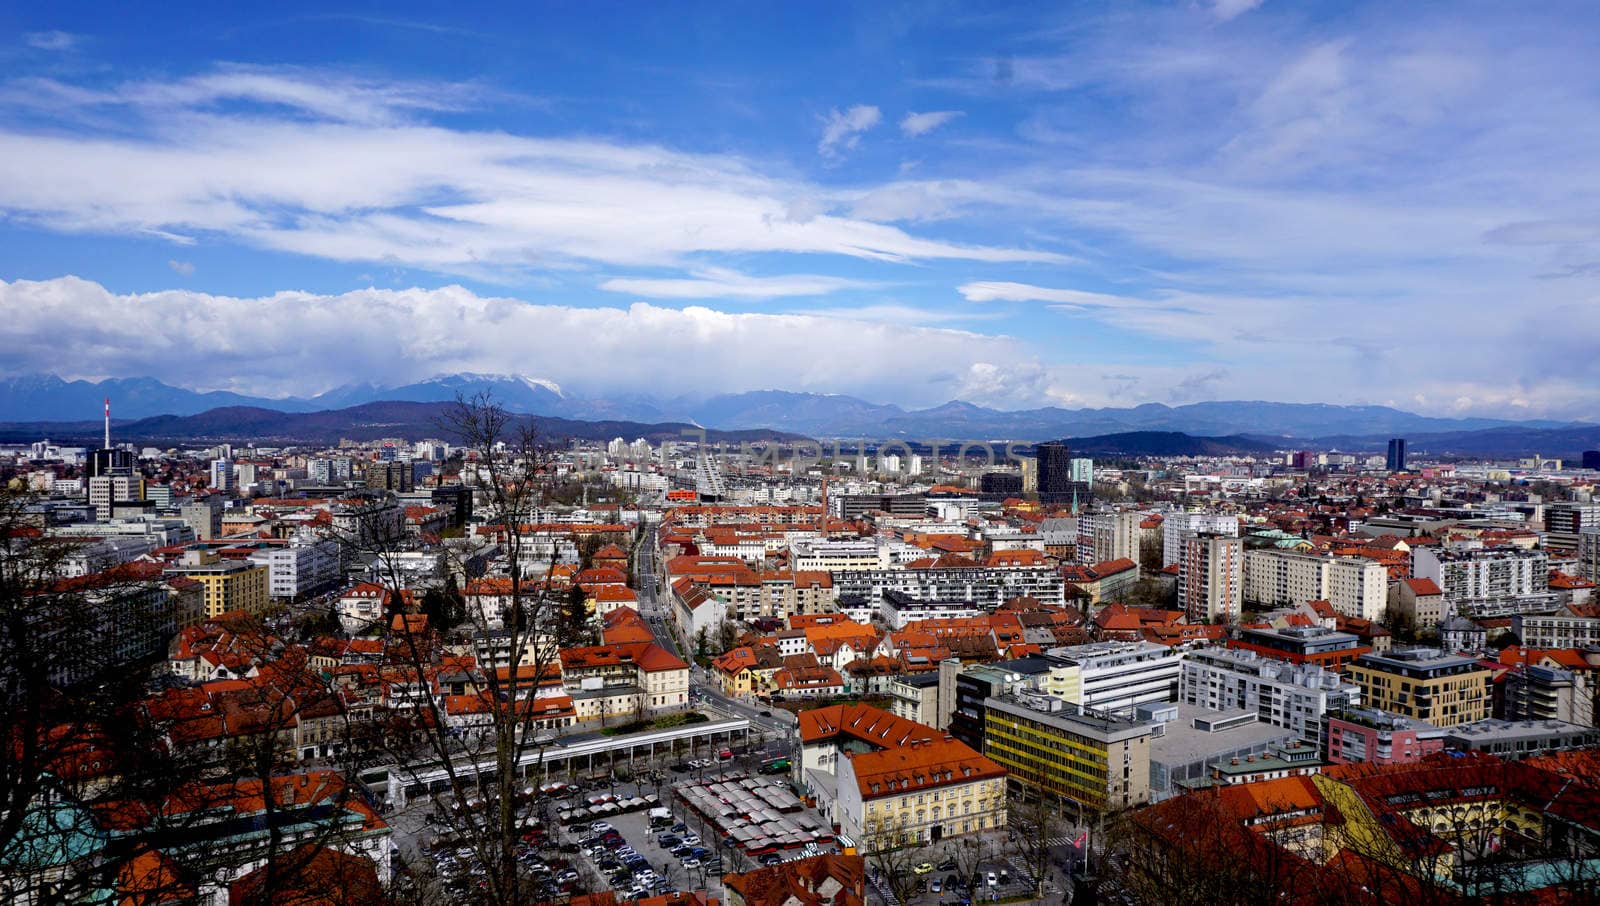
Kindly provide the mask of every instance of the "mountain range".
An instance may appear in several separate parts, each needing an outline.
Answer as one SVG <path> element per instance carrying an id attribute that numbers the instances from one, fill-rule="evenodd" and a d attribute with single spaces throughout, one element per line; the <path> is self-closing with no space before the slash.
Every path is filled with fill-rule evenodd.
<path id="1" fill-rule="evenodd" d="M 338 409 L 295 413 L 250 406 L 225 406 L 190 415 L 162 415 L 114 422 L 115 439 L 168 447 L 197 443 L 253 441 L 273 443 L 334 443 L 342 439 L 369 441 L 394 437 L 410 439 L 436 438 L 459 441 L 447 424 L 453 402 L 382 401 Z M 630 439 L 641 437 L 655 443 L 699 434 L 698 427 L 685 423 L 645 423 L 611 420 L 580 420 L 525 414 L 515 417 L 533 424 L 542 439 L 575 439 L 604 442 L 620 435 Z M 0 423 L 0 442 L 17 443 L 48 437 L 54 440 L 95 443 L 104 424 L 100 421 L 26 421 Z M 748 440 L 796 440 L 798 435 L 762 429 L 745 431 L 704 431 L 709 441 L 733 444 Z"/>
<path id="2" fill-rule="evenodd" d="M 349 384 L 312 397 L 263 398 L 222 391 L 196 392 L 146 377 L 69 382 L 51 374 L 0 378 L 0 422 L 23 423 L 88 420 L 98 417 L 106 397 L 118 419 L 198 415 L 222 408 L 308 414 L 351 409 L 379 402 L 442 402 L 486 392 L 512 412 L 578 421 L 670 425 L 685 423 L 729 431 L 778 431 L 822 438 L 881 440 L 965 439 L 1035 441 L 1067 437 L 1086 438 L 1142 432 L 1174 432 L 1193 436 L 1231 439 L 1243 436 L 1282 447 L 1301 445 L 1357 450 L 1381 449 L 1386 437 L 1405 436 L 1417 452 L 1458 452 L 1462 455 L 1509 455 L 1534 451 L 1560 455 L 1597 447 L 1600 427 L 1567 421 L 1428 417 L 1385 406 L 1228 401 L 1074 409 L 1051 407 L 1007 411 L 955 400 L 927 409 L 907 409 L 844 395 L 764 390 L 697 398 L 636 394 L 598 398 L 573 395 L 553 381 L 519 375 L 461 373 L 442 375 L 402 386 Z M 271 421 L 266 415 L 239 415 L 243 422 Z"/>

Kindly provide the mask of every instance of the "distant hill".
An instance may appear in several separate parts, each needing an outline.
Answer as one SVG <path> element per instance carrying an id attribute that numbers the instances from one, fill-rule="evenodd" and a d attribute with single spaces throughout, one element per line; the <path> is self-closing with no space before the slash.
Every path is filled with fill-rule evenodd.
<path id="1" fill-rule="evenodd" d="M 1091 456 L 1212 456 L 1268 454 L 1279 446 L 1262 440 L 1237 435 L 1217 437 L 1194 436 L 1180 432 L 1139 431 L 1086 437 L 1065 438 L 1065 442 L 1073 452 Z"/>
<path id="2" fill-rule="evenodd" d="M 166 415 L 114 423 L 116 439 L 163 445 L 233 441 L 292 443 L 333 443 L 344 438 L 363 441 L 392 437 L 414 440 L 430 437 L 453 440 L 443 421 L 453 402 L 376 402 L 341 409 L 304 413 L 289 413 L 257 407 L 231 406 L 187 416 Z M 643 423 L 628 421 L 586 421 L 545 416 L 521 415 L 536 426 L 542 438 L 557 439 L 608 440 L 619 436 L 631 439 L 641 437 L 654 442 L 684 439 L 686 433 L 701 430 L 687 423 Z M 18 442 L 48 437 L 56 441 L 93 441 L 100 436 L 102 422 L 0 422 L 0 441 Z M 798 435 L 766 430 L 736 431 L 706 430 L 708 440 L 732 443 L 765 439 L 798 439 Z"/>
<path id="3" fill-rule="evenodd" d="M 333 411 L 379 402 L 442 402 L 486 392 L 512 412 L 583 421 L 617 421 L 650 424 L 690 423 L 714 429 L 794 432 L 818 438 L 919 441 L 974 440 L 1033 442 L 1063 437 L 1096 437 L 1138 432 L 1174 432 L 1197 437 L 1250 436 L 1281 439 L 1283 447 L 1357 443 L 1365 450 L 1393 436 L 1436 438 L 1441 445 L 1459 437 L 1462 451 L 1530 452 L 1567 449 L 1582 436 L 1537 433 L 1589 429 L 1586 425 L 1544 420 L 1520 422 L 1498 419 L 1429 417 L 1389 407 L 1218 400 L 1177 406 L 1149 403 L 1130 407 L 997 409 L 959 400 L 915 411 L 844 395 L 768 389 L 712 396 L 667 398 L 644 391 L 587 398 L 546 379 L 517 374 L 457 373 L 390 388 L 363 382 L 342 386 L 310 398 L 269 399 L 224 392 L 194 392 L 146 378 L 67 382 L 51 374 L 0 379 L 0 422 L 87 421 L 98 416 L 103 398 L 110 396 L 115 417 L 195 416 L 221 407 L 244 407 L 290 413 Z M 1479 445 L 1464 435 L 1495 430 L 1511 431 Z"/>

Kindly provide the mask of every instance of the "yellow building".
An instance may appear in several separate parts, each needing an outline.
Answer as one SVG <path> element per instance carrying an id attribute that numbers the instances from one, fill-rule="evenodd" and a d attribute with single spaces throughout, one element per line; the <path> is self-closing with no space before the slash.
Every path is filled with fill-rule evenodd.
<path id="1" fill-rule="evenodd" d="M 243 611 L 253 615 L 263 613 L 270 605 L 268 567 L 243 560 L 221 560 L 212 552 L 201 550 L 186 551 L 182 561 L 167 570 L 169 574 L 180 575 L 198 582 L 201 586 L 204 613 L 208 619 L 233 611 Z"/>
<path id="2" fill-rule="evenodd" d="M 1023 698 L 1008 695 L 985 699 L 985 754 L 1006 769 L 1012 778 L 1033 792 L 1070 798 L 1095 811 L 1115 811 L 1149 802 L 1149 741 L 1154 729 L 1150 722 L 1080 712 L 1075 705 L 1050 696 L 1036 695 Z"/>
<path id="3" fill-rule="evenodd" d="M 1491 671 L 1469 657 L 1445 654 L 1437 649 L 1418 648 L 1363 655 L 1347 666 L 1350 679 L 1362 688 L 1363 705 L 1426 721 L 1436 726 L 1447 727 L 1477 721 L 1489 716 L 1491 701 Z"/>
<path id="4" fill-rule="evenodd" d="M 839 760 L 837 814 L 842 829 L 868 850 L 900 845 L 932 843 L 950 837 L 1002 827 L 1006 824 L 1005 769 L 963 743 L 947 736 L 934 736 L 880 751 L 847 753 Z"/>

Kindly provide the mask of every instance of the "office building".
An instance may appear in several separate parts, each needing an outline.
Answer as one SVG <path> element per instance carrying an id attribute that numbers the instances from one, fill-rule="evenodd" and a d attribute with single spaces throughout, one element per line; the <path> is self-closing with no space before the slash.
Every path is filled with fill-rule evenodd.
<path id="1" fill-rule="evenodd" d="M 1263 656 L 1251 651 L 1231 649 L 1200 649 L 1189 653 L 1184 659 L 1181 672 L 1180 701 L 1191 706 L 1220 711 L 1247 710 L 1256 713 L 1261 721 L 1292 730 L 1303 740 L 1316 745 L 1320 741 L 1322 716 L 1329 710 L 1361 705 L 1361 688 L 1342 680 L 1338 674 L 1310 664 L 1292 664 Z"/>
<path id="2" fill-rule="evenodd" d="M 1323 758 L 1331 763 L 1410 764 L 1444 749 L 1445 729 L 1415 718 L 1367 707 L 1347 707 L 1328 711 L 1323 720 Z"/>
<path id="3" fill-rule="evenodd" d="M 1241 612 L 1243 585 L 1243 546 L 1240 538 L 1210 533 L 1201 533 L 1186 537 L 1179 565 L 1178 588 L 1178 605 L 1190 621 L 1235 622 Z"/>
<path id="4" fill-rule="evenodd" d="M 1253 652 L 1262 656 L 1294 664 L 1308 664 L 1334 672 L 1341 672 L 1346 664 L 1371 650 L 1356 635 L 1319 626 L 1297 626 L 1279 629 L 1267 627 L 1244 627 L 1240 629 L 1238 637 L 1227 642 L 1229 648 Z"/>
<path id="5" fill-rule="evenodd" d="M 1042 692 L 990 697 L 985 706 L 984 753 L 1008 772 L 1008 776 L 1033 793 L 1070 798 L 1091 812 L 1113 812 L 1146 803 L 1150 800 L 1150 743 L 1155 731 L 1153 721 L 1089 711 Z"/>
<path id="6" fill-rule="evenodd" d="M 410 462 L 396 460 L 370 464 L 365 468 L 364 479 L 367 489 L 405 493 L 413 491 L 415 487 L 413 470 Z"/>
<path id="7" fill-rule="evenodd" d="M 1348 666 L 1349 677 L 1361 690 L 1363 701 L 1367 706 L 1408 716 L 1442 727 L 1477 721 L 1489 716 L 1491 671 L 1470 657 L 1445 654 L 1437 648 L 1396 649 L 1385 654 L 1368 653 Z"/>
<path id="8" fill-rule="evenodd" d="M 1070 480 L 1076 484 L 1092 485 L 1093 479 L 1094 461 L 1088 458 L 1072 458 L 1070 462 Z"/>
<path id="9" fill-rule="evenodd" d="M 829 502 L 838 517 L 845 520 L 854 521 L 874 512 L 882 512 L 893 516 L 920 517 L 926 514 L 926 496 L 921 494 L 869 494 L 865 495 L 838 495 L 829 497 Z"/>
<path id="10" fill-rule="evenodd" d="M 210 477 L 210 487 L 225 494 L 231 492 L 234 487 L 234 478 L 231 460 L 224 458 L 211 460 L 209 473 Z"/>
<path id="11" fill-rule="evenodd" d="M 1402 438 L 1393 438 L 1388 441 L 1386 460 L 1386 470 L 1392 472 L 1403 472 L 1407 470 L 1407 463 L 1406 440 Z"/>
<path id="12" fill-rule="evenodd" d="M 1041 501 L 1055 503 L 1069 503 L 1075 498 L 1081 503 L 1086 503 L 1092 498 L 1092 484 L 1088 482 L 1074 481 L 1072 459 L 1067 444 L 1056 442 L 1036 444 L 1035 455 L 1038 494 Z"/>
<path id="13" fill-rule="evenodd" d="M 1156 802 L 1184 792 L 1187 785 L 1204 781 L 1213 766 L 1265 756 L 1273 750 L 1289 747 L 1301 741 L 1292 731 L 1260 721 L 1252 710 L 1221 712 L 1179 704 L 1165 704 L 1140 707 L 1138 717 L 1154 721 L 1156 731 L 1150 739 L 1150 773 L 1151 801 Z"/>
<path id="14" fill-rule="evenodd" d="M 1141 641 L 1107 641 L 1049 649 L 1045 658 L 1052 663 L 1048 689 L 1067 700 L 1093 710 L 1132 713 L 1139 705 L 1178 701 L 1182 653 L 1176 647 Z"/>
<path id="15" fill-rule="evenodd" d="M 953 690 L 948 702 L 940 702 L 951 710 L 947 726 L 951 735 L 976 749 L 982 749 L 985 724 L 984 709 L 989 698 L 1022 688 L 1038 688 L 1050 672 L 1051 664 L 1045 659 L 1036 657 L 992 664 L 979 664 L 964 667 L 953 658 L 940 663 L 942 685 Z M 953 683 L 946 679 L 946 674 L 953 675 Z"/>
<path id="16" fill-rule="evenodd" d="M 144 481 L 129 474 L 102 474 L 89 478 L 88 483 L 89 504 L 94 508 L 97 519 L 104 521 L 112 519 L 114 506 L 120 503 L 143 500 Z"/>
<path id="17" fill-rule="evenodd" d="M 206 498 L 201 501 L 184 504 L 179 509 L 180 518 L 189 526 L 197 540 L 208 541 L 222 537 L 222 507 L 215 502 L 215 498 Z"/>
<path id="18" fill-rule="evenodd" d="M 1020 471 L 1016 472 L 992 472 L 984 473 L 980 479 L 980 492 L 985 495 L 1010 497 L 1019 496 L 1023 493 L 1023 479 Z"/>

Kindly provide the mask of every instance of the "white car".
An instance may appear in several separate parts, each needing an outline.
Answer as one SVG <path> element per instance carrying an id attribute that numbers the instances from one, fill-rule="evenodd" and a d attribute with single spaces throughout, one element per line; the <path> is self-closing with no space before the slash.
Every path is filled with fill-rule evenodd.
<path id="1" fill-rule="evenodd" d="M 603 833 L 612 830 L 612 825 L 606 822 L 595 822 L 590 825 L 590 831 L 593 833 Z"/>
<path id="2" fill-rule="evenodd" d="M 998 887 L 998 879 L 996 873 L 991 871 L 987 873 L 986 878 L 987 885 L 990 887 Z"/>
<path id="3" fill-rule="evenodd" d="M 701 838 L 696 834 L 692 832 L 687 832 L 682 837 L 682 843 L 686 845 L 694 846 L 701 844 Z"/>

